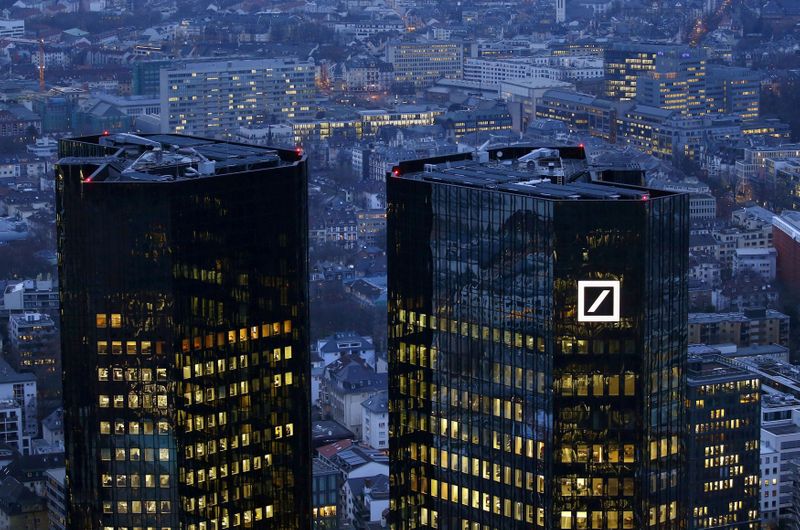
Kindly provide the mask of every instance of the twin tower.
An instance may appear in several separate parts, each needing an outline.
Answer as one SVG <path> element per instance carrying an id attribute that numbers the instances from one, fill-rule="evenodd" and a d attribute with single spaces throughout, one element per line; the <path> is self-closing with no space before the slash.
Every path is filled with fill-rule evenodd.
<path id="1" fill-rule="evenodd" d="M 491 528 L 595 529 L 684 528 L 687 513 L 683 439 L 687 309 L 688 197 L 644 188 L 638 171 L 590 172 L 582 148 L 513 147 L 400 163 L 387 177 L 391 527 L 484 530 Z M 56 172 L 69 517 L 69 528 L 113 530 L 262 528 L 311 529 L 310 377 L 308 304 L 307 165 L 303 153 L 184 136 L 119 134 L 63 140 Z"/>

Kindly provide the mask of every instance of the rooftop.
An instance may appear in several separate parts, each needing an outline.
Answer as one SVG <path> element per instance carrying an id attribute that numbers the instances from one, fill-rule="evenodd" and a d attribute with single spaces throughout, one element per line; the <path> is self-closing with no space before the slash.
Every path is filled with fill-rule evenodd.
<path id="1" fill-rule="evenodd" d="M 106 135 L 82 137 L 63 141 L 67 144 L 85 144 L 105 147 L 105 156 L 70 156 L 59 159 L 58 165 L 77 165 L 86 166 L 84 182 L 169 182 L 207 177 L 238 172 L 272 168 L 296 163 L 302 159 L 302 153 L 218 140 L 173 134 L 137 135 L 121 133 Z"/>
<path id="2" fill-rule="evenodd" d="M 429 159 L 403 162 L 392 170 L 394 177 L 451 185 L 487 189 L 559 201 L 581 200 L 606 201 L 642 201 L 655 197 L 673 195 L 673 193 L 591 180 L 583 149 L 579 147 L 543 148 L 515 146 Z"/>
<path id="3" fill-rule="evenodd" d="M 36 377 L 31 373 L 24 373 L 17 372 L 0 356 L 0 384 L 27 383 L 36 382 Z"/>

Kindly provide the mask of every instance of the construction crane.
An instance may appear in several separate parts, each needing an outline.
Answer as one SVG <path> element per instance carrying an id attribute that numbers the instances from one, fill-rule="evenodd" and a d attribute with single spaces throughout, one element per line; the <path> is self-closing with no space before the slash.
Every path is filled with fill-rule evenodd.
<path id="1" fill-rule="evenodd" d="M 39 88 L 40 92 L 45 92 L 45 60 L 44 39 L 39 38 L 39 59 L 38 63 L 39 77 Z"/>

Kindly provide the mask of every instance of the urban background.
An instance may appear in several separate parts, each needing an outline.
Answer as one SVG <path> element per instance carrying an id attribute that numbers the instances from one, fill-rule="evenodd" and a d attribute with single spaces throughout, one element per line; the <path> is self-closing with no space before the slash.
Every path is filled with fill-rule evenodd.
<path id="1" fill-rule="evenodd" d="M 389 504 L 387 360 L 386 174 L 401 161 L 513 145 L 582 146 L 591 168 L 640 168 L 651 188 L 689 193 L 691 226 L 689 256 L 689 355 L 719 364 L 720 378 L 760 381 L 761 399 L 737 401 L 759 429 L 760 458 L 747 473 L 761 477 L 753 493 L 764 528 L 800 528 L 800 195 L 800 48 L 800 0 L 789 0 L 314 0 L 0 0 L 0 499 L 0 528 L 65 529 L 63 412 L 61 394 L 54 168 L 59 138 L 92 134 L 177 133 L 294 149 L 308 156 L 313 447 L 313 518 L 317 528 L 384 528 Z M 705 422 L 694 397 L 689 372 L 689 421 Z M 692 529 L 726 525 L 696 513 Z"/>

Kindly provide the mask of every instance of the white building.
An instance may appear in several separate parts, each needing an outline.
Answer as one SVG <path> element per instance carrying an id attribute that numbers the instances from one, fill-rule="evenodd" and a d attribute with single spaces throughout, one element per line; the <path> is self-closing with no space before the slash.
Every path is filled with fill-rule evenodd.
<path id="1" fill-rule="evenodd" d="M 0 313 L 32 311 L 56 311 L 59 307 L 59 296 L 57 283 L 52 280 L 43 280 L 26 280 L 7 284 L 0 300 Z"/>
<path id="2" fill-rule="evenodd" d="M 339 332 L 324 338 L 317 341 L 316 350 L 323 363 L 323 366 L 327 366 L 345 356 L 357 355 L 366 362 L 366 365 L 377 371 L 376 366 L 375 351 L 371 336 L 359 336 L 353 332 Z"/>
<path id="3" fill-rule="evenodd" d="M 362 424 L 362 441 L 369 446 L 376 449 L 388 449 L 388 392 L 379 392 L 361 403 L 363 409 Z"/>
<path id="4" fill-rule="evenodd" d="M 29 373 L 17 373 L 4 359 L 0 358 L 0 423 L 0 441 L 12 442 L 9 436 L 14 436 L 19 451 L 24 454 L 30 454 L 31 440 L 38 434 L 37 407 L 37 383 L 34 375 Z"/>
<path id="5" fill-rule="evenodd" d="M 766 280 L 771 281 L 775 279 L 776 275 L 776 268 L 777 252 L 775 248 L 736 248 L 733 260 L 733 272 L 735 274 L 745 269 L 750 269 L 756 272 Z"/>
<path id="6" fill-rule="evenodd" d="M 25 25 L 24 20 L 0 19 L 0 38 L 20 38 L 24 37 L 25 29 Z"/>
<path id="7" fill-rule="evenodd" d="M 779 518 L 787 517 L 791 515 L 793 495 L 793 474 L 789 461 L 800 458 L 800 410 L 794 409 L 790 419 L 762 423 L 761 436 L 761 483 L 762 489 L 761 512 L 765 522 L 775 521 Z"/>
<path id="8" fill-rule="evenodd" d="M 313 118 L 316 112 L 315 66 L 313 62 L 285 58 L 281 59 L 240 60 L 188 63 L 160 70 L 160 99 L 161 131 L 165 133 L 178 133 L 213 136 L 225 136 L 238 133 L 241 128 L 289 120 Z"/>
<path id="9" fill-rule="evenodd" d="M 24 417 L 21 406 L 15 399 L 0 399 L 0 442 L 11 446 L 21 453 L 29 452 L 30 437 L 24 436 Z"/>

